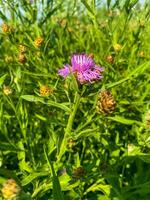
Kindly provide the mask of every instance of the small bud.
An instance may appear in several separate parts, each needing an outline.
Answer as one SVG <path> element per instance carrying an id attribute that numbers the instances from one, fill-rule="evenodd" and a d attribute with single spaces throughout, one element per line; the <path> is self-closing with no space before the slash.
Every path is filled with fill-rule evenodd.
<path id="1" fill-rule="evenodd" d="M 66 27 L 67 23 L 67 19 L 62 19 L 60 23 L 61 27 L 64 28 Z"/>
<path id="2" fill-rule="evenodd" d="M 19 45 L 19 52 L 21 53 L 25 53 L 26 51 L 26 46 L 22 45 Z"/>
<path id="3" fill-rule="evenodd" d="M 40 38 L 35 39 L 34 44 L 36 48 L 37 46 L 37 48 L 41 46 L 44 40 L 42 37 L 38 37 Z"/>
<path id="4" fill-rule="evenodd" d="M 114 59 L 113 60 L 113 56 L 112 55 L 108 55 L 106 59 L 108 62 L 108 63 L 112 64 Z"/>
<path id="5" fill-rule="evenodd" d="M 12 90 L 9 86 L 5 86 L 4 84 L 3 91 L 5 95 L 9 95 L 12 94 Z"/>
<path id="6" fill-rule="evenodd" d="M 73 173 L 72 177 L 76 179 L 80 179 L 81 178 L 85 175 L 85 171 L 83 167 L 80 167 L 76 168 L 73 172 Z"/>
<path id="7" fill-rule="evenodd" d="M 144 20 L 140 20 L 140 27 L 142 27 L 142 29 L 145 25 L 145 21 Z"/>
<path id="8" fill-rule="evenodd" d="M 122 49 L 122 45 L 121 45 L 117 43 L 117 44 L 114 45 L 115 52 L 116 51 L 120 51 Z"/>
<path id="9" fill-rule="evenodd" d="M 2 24 L 2 29 L 3 33 L 7 33 L 10 32 L 10 26 L 9 26 L 5 23 Z"/>
<path id="10" fill-rule="evenodd" d="M 41 85 L 43 86 L 40 86 L 40 91 L 39 91 L 41 96 L 48 96 L 53 93 L 53 89 L 45 85 Z"/>
<path id="11" fill-rule="evenodd" d="M 113 112 L 115 109 L 116 105 L 116 101 L 114 99 L 113 95 L 107 90 L 103 91 L 99 94 L 99 97 L 97 103 L 97 109 L 98 113 L 99 111 L 105 114 L 109 114 Z"/>
<path id="12" fill-rule="evenodd" d="M 139 57 L 143 58 L 144 56 L 144 51 L 142 51 L 139 53 Z"/>
<path id="13" fill-rule="evenodd" d="M 13 57 L 11 56 L 7 56 L 6 55 L 5 60 L 7 63 L 11 63 L 13 61 Z"/>
<path id="14" fill-rule="evenodd" d="M 14 179 L 8 179 L 4 184 L 2 189 L 1 191 L 3 196 L 5 200 L 11 200 L 16 199 L 19 194 L 21 190 L 20 188 Z"/>
<path id="15" fill-rule="evenodd" d="M 147 126 L 150 127 L 150 111 L 148 111 L 145 115 L 144 119 L 145 117 L 145 120 L 144 120 Z"/>
<path id="16" fill-rule="evenodd" d="M 23 64 L 27 61 L 26 60 L 25 54 L 21 53 L 20 53 L 18 57 L 18 61 Z"/>
<path id="17" fill-rule="evenodd" d="M 70 150 L 71 149 L 76 145 L 76 141 L 71 138 L 67 141 L 67 146 Z"/>
<path id="18" fill-rule="evenodd" d="M 91 52 L 88 56 L 93 59 L 94 58 L 94 54 L 92 53 Z"/>

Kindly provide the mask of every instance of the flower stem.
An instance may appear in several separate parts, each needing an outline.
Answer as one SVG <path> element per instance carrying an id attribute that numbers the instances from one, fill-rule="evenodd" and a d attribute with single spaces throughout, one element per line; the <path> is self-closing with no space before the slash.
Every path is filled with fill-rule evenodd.
<path id="1" fill-rule="evenodd" d="M 74 99 L 74 103 L 72 107 L 72 111 L 69 117 L 66 129 L 65 130 L 64 137 L 60 146 L 60 150 L 58 156 L 58 160 L 59 162 L 61 158 L 65 152 L 67 143 L 68 136 L 69 136 L 71 132 L 74 119 L 80 102 L 80 95 L 76 92 Z"/>

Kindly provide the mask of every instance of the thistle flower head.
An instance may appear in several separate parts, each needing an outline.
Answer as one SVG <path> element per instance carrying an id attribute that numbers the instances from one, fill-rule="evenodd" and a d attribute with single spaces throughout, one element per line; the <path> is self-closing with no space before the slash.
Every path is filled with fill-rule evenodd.
<path id="1" fill-rule="evenodd" d="M 16 199 L 16 198 L 20 192 L 21 190 L 20 188 L 14 179 L 8 179 L 4 184 L 2 189 L 1 191 L 3 196 L 5 200 L 11 200 Z"/>
<path id="2" fill-rule="evenodd" d="M 11 90 L 10 86 L 5 86 L 4 84 L 3 91 L 5 95 L 10 95 L 12 92 L 12 88 Z"/>
<path id="3" fill-rule="evenodd" d="M 50 95 L 53 91 L 53 89 L 52 89 L 46 85 L 42 85 L 41 87 L 40 85 L 40 95 L 42 96 L 46 96 Z"/>
<path id="4" fill-rule="evenodd" d="M 36 48 L 37 46 L 37 48 L 41 46 L 44 40 L 42 37 L 39 37 L 35 39 L 34 44 Z"/>
<path id="5" fill-rule="evenodd" d="M 8 33 L 10 30 L 10 26 L 5 23 L 2 24 L 2 29 L 3 33 Z"/>
<path id="6" fill-rule="evenodd" d="M 59 70 L 59 75 L 63 76 L 65 78 L 71 73 L 73 73 L 76 77 L 76 78 L 81 84 L 89 82 L 91 82 L 102 79 L 102 73 L 104 69 L 101 67 L 96 65 L 92 57 L 88 55 L 83 53 L 84 54 L 74 54 L 71 58 L 71 65 L 68 64 L 64 65 L 64 68 Z"/>
<path id="7" fill-rule="evenodd" d="M 26 51 L 26 46 L 25 46 L 21 44 L 19 46 L 19 52 L 21 53 L 25 53 Z"/>
<path id="8" fill-rule="evenodd" d="M 99 95 L 97 103 L 97 109 L 98 113 L 99 111 L 105 114 L 109 114 L 113 112 L 114 111 L 116 106 L 116 102 L 113 96 L 108 90 L 103 90 L 105 91 L 102 91 Z"/>
<path id="9" fill-rule="evenodd" d="M 26 58 L 24 53 L 20 53 L 18 57 L 18 61 L 23 64 L 26 62 Z"/>

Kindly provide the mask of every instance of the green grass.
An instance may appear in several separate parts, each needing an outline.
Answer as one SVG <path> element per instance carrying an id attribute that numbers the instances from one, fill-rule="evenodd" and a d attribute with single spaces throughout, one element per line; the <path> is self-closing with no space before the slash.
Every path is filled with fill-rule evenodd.
<path id="1" fill-rule="evenodd" d="M 100 1 L 89 0 L 47 1 L 35 1 L 31 4 L 24 0 L 18 1 L 0 1 L 0 15 L 2 22 L 8 25 L 9 31 L 0 30 L 0 162 L 0 188 L 7 179 L 13 178 L 21 188 L 19 199 L 48 200 L 82 200 L 149 200 L 150 194 L 150 126 L 147 125 L 150 102 L 150 43 L 150 4 L 148 0 L 141 6 L 137 0 L 115 1 L 108 0 L 104 3 Z M 75 78 L 72 74 L 66 79 L 59 76 L 58 71 L 66 63 L 70 63 L 70 58 L 73 53 L 83 53 L 93 53 L 95 62 L 105 68 L 102 81 L 83 85 L 78 84 Z M 115 111 L 108 115 L 97 112 L 96 107 L 99 93 L 105 89 L 112 93 L 117 104 Z M 20 63 L 19 58 L 20 52 L 19 47 L 20 43 L 26 47 L 26 52 L 22 53 L 26 58 L 26 62 Z M 52 89 L 49 96 L 41 96 L 39 88 L 44 85 Z M 33 42 L 38 38 L 43 38 L 43 43 L 38 48 Z M 113 58 L 113 62 L 109 62 L 107 58 L 110 54 Z M 119 43 L 120 49 L 115 49 Z M 0 199 L 3 199 L 1 192 Z"/>

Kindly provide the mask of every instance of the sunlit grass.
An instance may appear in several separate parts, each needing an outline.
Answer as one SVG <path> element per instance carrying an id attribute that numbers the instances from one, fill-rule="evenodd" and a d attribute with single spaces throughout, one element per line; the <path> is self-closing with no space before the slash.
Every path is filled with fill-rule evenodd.
<path id="1" fill-rule="evenodd" d="M 96 2 L 92 1 L 33 1 L 33 2 L 23 0 L 19 1 L 0 1 L 1 28 L 0 33 L 0 135 L 0 182 L 2 190 L 1 199 L 5 196 L 17 195 L 20 199 L 55 200 L 78 200 L 82 199 L 86 200 L 110 200 L 148 200 L 150 195 L 150 172 L 149 168 L 150 158 L 150 113 L 149 109 L 150 99 L 149 73 L 150 61 L 150 5 L 148 0 L 141 6 L 137 0 Z M 102 80 L 92 83 L 80 84 L 76 79 L 77 75 L 72 73 L 65 79 L 58 75 L 58 70 L 62 68 L 64 64 L 69 63 L 73 53 L 85 53 L 93 57 L 95 63 L 105 68 Z M 10 186 L 6 183 L 14 182 Z M 14 189 L 19 188 L 19 192 Z"/>

